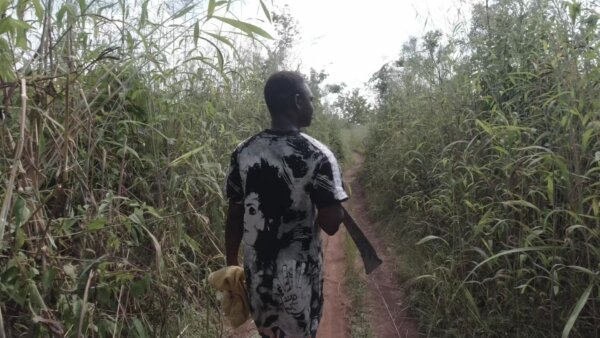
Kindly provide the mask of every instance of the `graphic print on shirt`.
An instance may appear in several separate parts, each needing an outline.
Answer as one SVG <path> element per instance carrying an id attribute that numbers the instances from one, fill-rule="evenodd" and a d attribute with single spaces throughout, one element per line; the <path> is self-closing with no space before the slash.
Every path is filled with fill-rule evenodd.
<path id="1" fill-rule="evenodd" d="M 275 135 L 265 131 L 242 143 L 233 153 L 226 186 L 226 193 L 229 198 L 244 203 L 244 267 L 246 274 L 249 302 L 253 318 L 259 327 L 280 327 L 287 335 L 308 336 L 317 328 L 320 319 L 323 300 L 322 289 L 323 276 L 320 231 L 315 224 L 315 209 L 345 200 L 347 196 L 341 185 L 341 174 L 334 157 L 328 149 L 317 141 L 303 134 Z"/>
<path id="2" fill-rule="evenodd" d="M 286 312 L 291 315 L 297 317 L 303 317 L 307 315 L 306 311 L 309 311 L 309 304 L 303 300 L 304 296 L 310 293 L 310 279 L 306 272 L 306 265 L 307 264 L 291 260 L 286 262 L 282 262 L 282 266 L 280 271 L 278 271 L 277 276 L 274 280 L 276 289 L 278 292 L 281 299 L 281 303 Z"/>

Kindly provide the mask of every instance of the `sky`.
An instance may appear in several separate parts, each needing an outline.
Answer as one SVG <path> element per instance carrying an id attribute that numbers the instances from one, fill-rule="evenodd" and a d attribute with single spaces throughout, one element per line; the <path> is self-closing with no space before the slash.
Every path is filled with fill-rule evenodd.
<path id="1" fill-rule="evenodd" d="M 325 71 L 329 76 L 326 83 L 346 83 L 348 88 L 362 88 L 369 79 L 384 63 L 398 59 L 402 44 L 412 36 L 420 36 L 429 30 L 438 29 L 447 32 L 451 31 L 460 18 L 468 14 L 474 0 L 285 0 L 264 0 L 266 4 L 275 9 L 289 6 L 291 16 L 296 19 L 300 33 L 291 56 L 292 65 L 300 65 L 300 71 L 307 73 L 312 68 Z M 262 15 L 258 1 L 245 1 L 246 14 L 258 16 Z"/>

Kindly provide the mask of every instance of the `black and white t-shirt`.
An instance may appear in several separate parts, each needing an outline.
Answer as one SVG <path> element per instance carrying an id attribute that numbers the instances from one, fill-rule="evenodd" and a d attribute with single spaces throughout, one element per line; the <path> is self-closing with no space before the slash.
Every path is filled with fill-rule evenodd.
<path id="1" fill-rule="evenodd" d="M 226 184 L 226 194 L 229 199 L 243 203 L 245 208 L 243 241 L 244 261 L 249 300 L 252 316 L 257 326 L 267 328 L 278 327 L 290 336 L 309 336 L 316 331 L 322 314 L 323 294 L 323 261 L 319 226 L 315 225 L 316 209 L 329 206 L 347 199 L 347 195 L 343 188 L 340 169 L 332 152 L 320 142 L 305 134 L 297 132 L 279 132 L 266 130 L 242 142 L 233 152 Z"/>

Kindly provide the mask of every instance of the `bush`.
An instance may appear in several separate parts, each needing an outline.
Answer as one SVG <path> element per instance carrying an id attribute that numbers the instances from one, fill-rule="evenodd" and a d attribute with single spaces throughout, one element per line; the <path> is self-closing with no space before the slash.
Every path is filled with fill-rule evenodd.
<path id="1" fill-rule="evenodd" d="M 501 0 L 487 6 L 474 5 L 468 35 L 445 38 L 435 31 L 405 44 L 399 61 L 382 67 L 372 80 L 379 93 L 378 113 L 368 135 L 364 176 L 378 213 L 383 212 L 395 223 L 395 233 L 411 237 L 427 261 L 410 286 L 416 312 L 420 314 L 423 331 L 433 336 L 541 337 L 565 335 L 591 337 L 600 335 L 600 253 L 597 249 L 600 245 L 600 159 L 598 151 L 600 145 L 599 82 L 597 21 L 599 17 L 594 9 L 576 2 L 557 5 L 553 2 Z"/>

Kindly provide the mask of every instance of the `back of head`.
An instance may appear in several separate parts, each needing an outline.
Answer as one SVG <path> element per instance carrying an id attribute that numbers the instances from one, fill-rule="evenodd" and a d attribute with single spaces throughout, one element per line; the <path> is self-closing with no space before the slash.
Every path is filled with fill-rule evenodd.
<path id="1" fill-rule="evenodd" d="M 301 92 L 304 82 L 302 75 L 296 72 L 288 71 L 280 71 L 271 75 L 267 81 L 264 88 L 264 95 L 267 106 L 271 115 L 282 113 L 293 106 L 295 95 Z"/>

